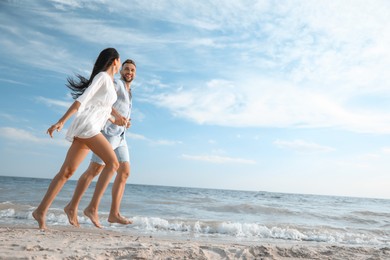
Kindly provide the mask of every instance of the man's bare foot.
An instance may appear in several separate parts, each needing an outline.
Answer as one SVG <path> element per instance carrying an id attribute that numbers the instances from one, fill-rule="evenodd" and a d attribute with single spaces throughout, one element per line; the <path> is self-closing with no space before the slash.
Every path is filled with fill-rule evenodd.
<path id="1" fill-rule="evenodd" d="M 108 218 L 108 222 L 113 223 L 117 223 L 125 225 L 132 224 L 132 221 L 124 217 L 118 213 L 119 214 L 110 214 Z"/>
<path id="2" fill-rule="evenodd" d="M 64 208 L 64 211 L 66 214 L 68 218 L 69 223 L 72 225 L 76 227 L 80 227 L 78 220 L 77 214 L 77 210 L 76 212 L 75 210 L 70 208 L 68 203 L 68 205 Z"/>
<path id="3" fill-rule="evenodd" d="M 100 224 L 98 215 L 96 210 L 93 210 L 88 207 L 84 210 L 84 213 L 92 222 L 97 228 L 102 228 L 104 227 Z"/>
<path id="4" fill-rule="evenodd" d="M 32 214 L 33 218 L 37 221 L 39 225 L 39 229 L 44 230 L 46 230 L 47 229 L 45 221 L 45 215 L 41 214 L 43 213 L 38 212 L 38 210 L 34 210 Z"/>

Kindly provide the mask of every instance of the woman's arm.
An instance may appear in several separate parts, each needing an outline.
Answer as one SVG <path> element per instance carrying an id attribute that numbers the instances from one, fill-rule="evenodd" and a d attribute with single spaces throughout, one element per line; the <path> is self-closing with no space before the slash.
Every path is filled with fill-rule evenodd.
<path id="1" fill-rule="evenodd" d="M 69 108 L 65 114 L 58 120 L 58 122 L 51 126 L 47 131 L 47 133 L 51 136 L 49 137 L 53 137 L 53 133 L 56 129 L 58 133 L 63 127 L 65 123 L 73 114 L 77 112 L 81 104 L 79 101 L 75 101 Z"/>

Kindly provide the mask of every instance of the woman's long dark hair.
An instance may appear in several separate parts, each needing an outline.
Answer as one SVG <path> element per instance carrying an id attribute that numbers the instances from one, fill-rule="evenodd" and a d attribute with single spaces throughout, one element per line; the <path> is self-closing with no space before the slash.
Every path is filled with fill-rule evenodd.
<path id="1" fill-rule="evenodd" d="M 94 77 L 99 73 L 108 69 L 114 61 L 115 59 L 119 58 L 119 53 L 113 48 L 106 48 L 100 53 L 94 65 L 90 78 L 88 79 L 78 74 L 76 75 L 78 79 L 76 81 L 72 78 L 69 77 L 67 80 L 69 82 L 65 85 L 72 90 L 72 97 L 75 99 L 84 93 L 85 89 L 90 85 Z"/>

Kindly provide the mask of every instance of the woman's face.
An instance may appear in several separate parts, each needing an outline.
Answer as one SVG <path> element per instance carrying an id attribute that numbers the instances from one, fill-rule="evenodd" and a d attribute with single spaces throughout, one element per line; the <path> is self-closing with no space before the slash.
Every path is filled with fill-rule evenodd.
<path id="1" fill-rule="evenodd" d="M 118 73 L 118 70 L 119 72 L 121 65 L 121 61 L 119 56 L 118 58 L 114 60 L 115 69 L 114 74 Z"/>
<path id="2" fill-rule="evenodd" d="M 121 64 L 121 57 L 118 57 L 117 62 L 118 60 L 118 63 L 116 67 L 117 71 L 116 69 L 115 73 L 118 73 L 119 69 L 120 70 L 122 62 Z"/>

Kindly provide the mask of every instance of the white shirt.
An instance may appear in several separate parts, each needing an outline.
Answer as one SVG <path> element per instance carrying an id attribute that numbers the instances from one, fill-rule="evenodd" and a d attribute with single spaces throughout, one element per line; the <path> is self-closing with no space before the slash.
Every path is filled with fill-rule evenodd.
<path id="1" fill-rule="evenodd" d="M 112 105 L 117 100 L 117 96 L 112 78 L 109 76 L 107 72 L 99 72 L 94 78 L 89 87 L 85 90 L 83 94 L 76 99 L 81 105 L 75 115 L 75 117 L 66 135 L 66 140 L 73 141 L 73 137 L 85 138 L 89 138 L 99 134 L 106 122 L 109 118 L 112 110 Z"/>
<path id="2" fill-rule="evenodd" d="M 131 112 L 132 106 L 132 100 L 131 89 L 127 90 L 125 84 L 122 80 L 117 80 L 115 82 L 117 97 L 117 99 L 113 106 L 117 111 L 119 114 L 127 118 L 128 119 L 130 119 Z M 123 126 L 120 126 L 113 124 L 109 121 L 108 120 L 103 129 L 104 133 L 108 136 L 119 136 L 125 132 L 127 128 Z"/>

